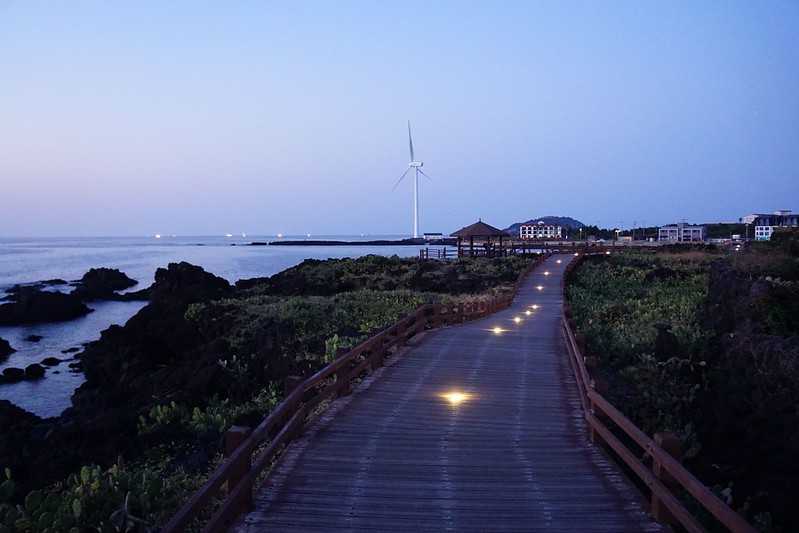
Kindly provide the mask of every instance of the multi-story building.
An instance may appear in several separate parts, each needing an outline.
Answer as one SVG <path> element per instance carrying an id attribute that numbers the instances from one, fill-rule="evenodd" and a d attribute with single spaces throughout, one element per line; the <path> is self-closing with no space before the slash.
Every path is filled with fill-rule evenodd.
<path id="1" fill-rule="evenodd" d="M 658 241 L 685 242 L 701 242 L 705 240 L 705 227 L 701 225 L 695 225 L 683 223 L 663 226 L 659 228 L 658 237 Z"/>
<path id="2" fill-rule="evenodd" d="M 747 233 L 749 224 L 754 226 L 754 240 L 769 240 L 775 229 L 782 227 L 799 227 L 799 214 L 793 214 L 791 210 L 778 210 L 771 214 L 752 214 L 739 218 L 740 222 L 747 225 Z"/>
<path id="3" fill-rule="evenodd" d="M 520 238 L 524 240 L 529 239 L 560 239 L 562 235 L 562 227 L 554 225 L 548 224 L 542 221 L 539 221 L 531 223 L 520 225 Z"/>

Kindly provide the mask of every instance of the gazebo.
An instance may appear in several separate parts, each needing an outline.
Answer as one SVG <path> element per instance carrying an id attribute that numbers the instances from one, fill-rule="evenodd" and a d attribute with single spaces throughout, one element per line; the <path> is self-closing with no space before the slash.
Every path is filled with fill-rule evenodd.
<path id="1" fill-rule="evenodd" d="M 458 256 L 461 257 L 465 255 L 472 256 L 484 256 L 491 257 L 504 255 L 503 238 L 508 237 L 504 231 L 478 220 L 479 221 L 452 233 L 451 236 L 457 238 Z M 494 245 L 495 238 L 498 243 L 498 251 Z M 475 243 L 479 245 L 475 249 Z M 468 247 L 465 245 L 468 241 Z"/>

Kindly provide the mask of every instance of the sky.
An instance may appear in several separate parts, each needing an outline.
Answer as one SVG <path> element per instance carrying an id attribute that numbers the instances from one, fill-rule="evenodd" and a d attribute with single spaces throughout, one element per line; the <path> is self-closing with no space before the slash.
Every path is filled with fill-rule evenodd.
<path id="1" fill-rule="evenodd" d="M 799 208 L 799 1 L 785 1 L 393 2 L 51 2 L 0 0 L 0 236 L 210 235 L 245 232 L 252 234 L 399 234 L 412 230 L 412 180 L 391 188 L 408 164 L 407 120 L 412 122 L 416 154 L 433 180 L 422 180 L 421 230 L 448 233 L 479 219 L 499 227 L 545 215 L 569 216 L 605 227 L 736 220 L 747 213 Z"/>

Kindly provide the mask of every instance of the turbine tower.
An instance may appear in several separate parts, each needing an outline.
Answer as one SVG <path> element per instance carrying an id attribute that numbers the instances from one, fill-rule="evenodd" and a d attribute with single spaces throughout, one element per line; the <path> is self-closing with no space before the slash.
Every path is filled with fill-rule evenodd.
<path id="1" fill-rule="evenodd" d="M 419 238 L 419 220 L 420 216 L 419 203 L 419 178 L 420 174 L 432 180 L 421 168 L 424 162 L 415 160 L 411 131 L 410 121 L 408 121 L 408 130 L 410 158 L 409 166 L 396 182 L 392 190 L 395 190 L 412 168 L 414 171 L 414 183 L 413 190 L 414 194 L 413 203 L 413 238 Z"/>

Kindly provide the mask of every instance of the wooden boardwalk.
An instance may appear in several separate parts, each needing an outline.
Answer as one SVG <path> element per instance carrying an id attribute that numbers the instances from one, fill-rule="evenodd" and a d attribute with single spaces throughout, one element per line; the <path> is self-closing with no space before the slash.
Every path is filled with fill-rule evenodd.
<path id="1" fill-rule="evenodd" d="M 589 443 L 573 374 L 566 359 L 559 328 L 562 299 L 560 285 L 562 273 L 571 256 L 553 256 L 528 277 L 510 308 L 478 321 L 430 332 L 392 365 L 378 371 L 346 398 L 338 401 L 291 446 L 264 487 L 256 494 L 255 508 L 238 527 L 240 532 L 284 531 L 527 531 L 610 532 L 663 530 L 649 516 L 640 495 L 603 452 Z M 452 392 L 462 393 L 465 397 L 443 397 Z"/>

